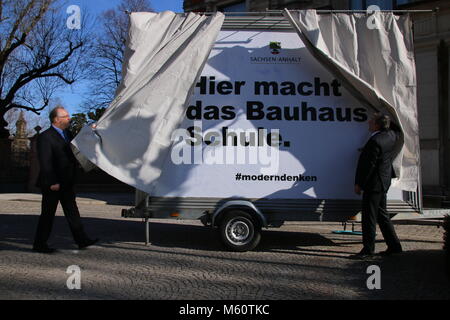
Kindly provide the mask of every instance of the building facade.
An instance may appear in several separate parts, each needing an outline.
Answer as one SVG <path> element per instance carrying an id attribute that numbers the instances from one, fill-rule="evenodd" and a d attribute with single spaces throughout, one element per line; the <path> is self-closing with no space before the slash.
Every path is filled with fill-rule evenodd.
<path id="1" fill-rule="evenodd" d="M 213 12 L 217 11 L 228 12 L 246 12 L 250 11 L 255 12 L 262 12 L 268 10 L 280 10 L 285 8 L 292 9 L 308 9 L 312 8 L 329 9 L 348 9 L 348 0 L 247 0 L 243 1 L 229 0 L 184 0 L 184 9 L 187 13 L 191 11 L 198 12 Z"/>
<path id="2" fill-rule="evenodd" d="M 401 6 L 426 2 L 430 1 L 416 0 L 184 0 L 184 10 L 187 12 L 213 12 L 217 11 L 228 12 L 262 12 L 268 10 L 281 10 L 285 8 L 290 9 L 320 9 L 343 10 L 364 10 L 371 5 L 376 5 L 384 10 L 390 10 L 399 8 Z"/>
<path id="3" fill-rule="evenodd" d="M 421 1 L 404 5 L 400 8 L 415 10 L 429 8 L 440 8 L 432 14 L 423 14 L 419 13 L 413 14 L 414 28 L 414 39 L 417 77 L 418 105 L 422 171 L 422 182 L 424 194 L 449 197 L 450 191 L 450 132 L 449 127 L 450 123 L 449 104 L 449 72 L 450 18 L 450 1 Z"/>

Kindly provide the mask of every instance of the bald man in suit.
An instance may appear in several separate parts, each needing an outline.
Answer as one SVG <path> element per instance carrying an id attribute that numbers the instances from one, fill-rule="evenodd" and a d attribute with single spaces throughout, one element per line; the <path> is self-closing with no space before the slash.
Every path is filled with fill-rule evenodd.
<path id="1" fill-rule="evenodd" d="M 363 249 L 355 256 L 365 258 L 374 255 L 375 249 L 376 224 L 378 224 L 388 248 L 381 255 L 388 255 L 402 252 L 402 247 L 393 226 L 386 208 L 387 206 L 387 193 L 391 183 L 391 180 L 395 175 L 392 164 L 395 154 L 395 147 L 398 137 L 397 133 L 390 129 L 390 120 L 389 116 L 383 114 L 377 113 L 369 121 L 369 129 L 371 136 L 361 152 L 358 162 L 355 178 L 355 193 L 359 195 L 363 193 L 362 206 L 362 219 Z"/>
<path id="2" fill-rule="evenodd" d="M 70 114 L 62 107 L 56 107 L 50 113 L 51 127 L 38 136 L 38 141 L 37 146 L 40 169 L 37 186 L 41 188 L 42 196 L 41 214 L 39 220 L 33 247 L 34 251 L 42 253 L 52 253 L 56 250 L 47 246 L 47 242 L 50 235 L 58 203 L 61 203 L 64 213 L 75 241 L 78 245 L 79 249 L 83 249 L 96 243 L 98 239 L 89 239 L 84 230 L 76 202 L 76 195 L 74 189 L 76 171 L 77 163 L 70 146 L 70 142 L 72 138 L 71 133 L 67 130 L 70 124 Z"/>

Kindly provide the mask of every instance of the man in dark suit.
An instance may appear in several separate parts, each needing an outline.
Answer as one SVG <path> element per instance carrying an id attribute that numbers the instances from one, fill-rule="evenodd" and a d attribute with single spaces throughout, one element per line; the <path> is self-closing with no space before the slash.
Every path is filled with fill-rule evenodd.
<path id="1" fill-rule="evenodd" d="M 396 176 L 392 166 L 393 160 L 395 156 L 395 147 L 398 137 L 397 133 L 390 129 L 390 120 L 389 116 L 377 113 L 369 121 L 369 130 L 372 134 L 361 153 L 358 162 L 355 179 L 355 193 L 359 195 L 363 192 L 362 207 L 362 219 L 363 249 L 356 255 L 363 258 L 374 254 L 375 248 L 376 227 L 377 221 L 388 248 L 380 254 L 385 255 L 402 252 L 402 248 L 393 226 L 386 208 L 386 196 L 391 183 L 391 179 Z"/>
<path id="2" fill-rule="evenodd" d="M 40 216 L 33 247 L 33 250 L 42 253 L 51 253 L 56 250 L 47 246 L 47 242 L 50 235 L 58 203 L 60 202 L 65 216 L 69 224 L 73 237 L 81 250 L 97 242 L 98 238 L 93 240 L 87 237 L 84 231 L 76 202 L 76 198 L 74 187 L 77 163 L 70 146 L 70 141 L 72 137 L 69 131 L 67 130 L 70 124 L 70 114 L 62 107 L 56 107 L 50 113 L 51 127 L 38 136 L 37 146 L 40 169 L 37 186 L 41 188 L 42 194 L 41 216 Z"/>

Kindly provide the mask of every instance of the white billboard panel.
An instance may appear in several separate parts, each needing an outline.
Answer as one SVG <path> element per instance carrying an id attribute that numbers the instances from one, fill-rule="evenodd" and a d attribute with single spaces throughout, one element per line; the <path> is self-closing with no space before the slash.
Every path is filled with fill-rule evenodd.
<path id="1" fill-rule="evenodd" d="M 173 136 L 174 143 L 152 196 L 183 197 L 219 197 L 314 199 L 361 199 L 354 192 L 354 175 L 359 152 L 369 137 L 367 121 L 371 114 L 342 87 L 340 83 L 311 56 L 296 33 L 275 31 L 240 31 L 227 30 L 221 31 L 197 85 L 186 113 L 186 118 L 181 127 Z M 401 199 L 402 191 L 392 188 L 387 196 L 391 199 Z"/>

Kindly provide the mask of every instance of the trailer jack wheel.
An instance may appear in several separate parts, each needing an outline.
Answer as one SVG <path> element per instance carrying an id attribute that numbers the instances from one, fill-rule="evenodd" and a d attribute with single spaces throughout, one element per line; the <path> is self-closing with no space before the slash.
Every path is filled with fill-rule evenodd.
<path id="1" fill-rule="evenodd" d="M 228 212 L 219 224 L 219 230 L 221 238 L 225 245 L 232 250 L 242 252 L 254 249 L 259 243 L 261 236 L 260 227 L 255 222 L 251 215 L 246 212 L 238 210 Z"/>

